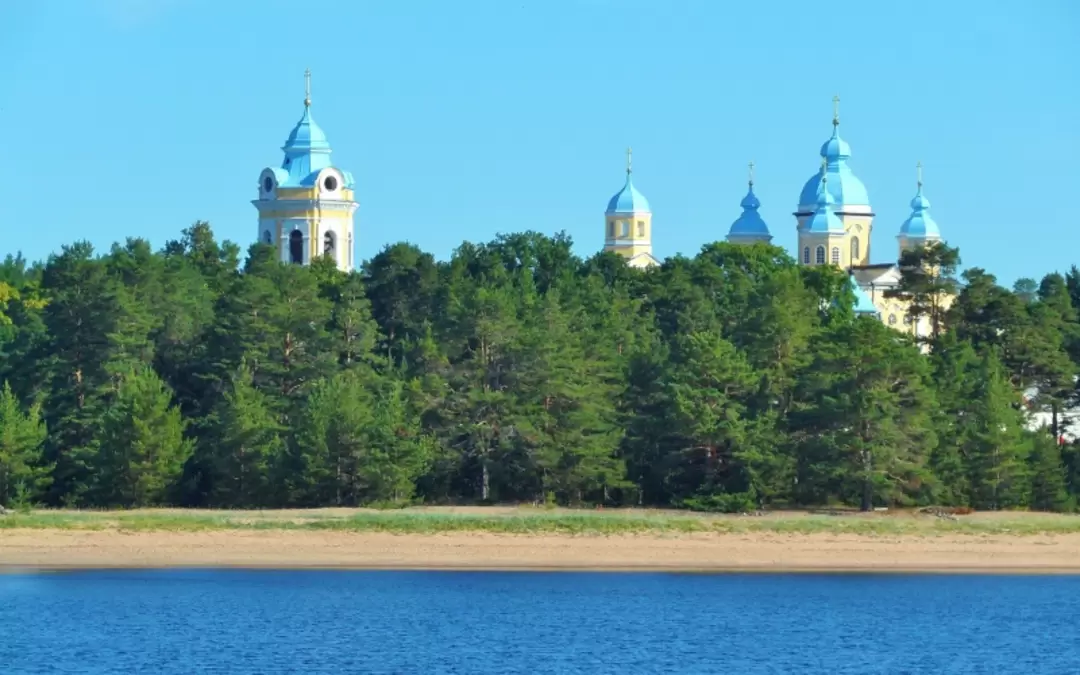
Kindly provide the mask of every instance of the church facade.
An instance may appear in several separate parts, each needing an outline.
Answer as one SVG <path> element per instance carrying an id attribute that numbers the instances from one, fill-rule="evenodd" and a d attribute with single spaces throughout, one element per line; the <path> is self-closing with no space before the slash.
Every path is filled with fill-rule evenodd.
<path id="1" fill-rule="evenodd" d="M 821 167 L 803 186 L 794 215 L 798 237 L 797 261 L 806 266 L 831 265 L 848 270 L 856 298 L 855 311 L 861 314 L 874 315 L 891 327 L 916 335 L 927 335 L 930 329 L 928 316 L 914 322 L 902 300 L 886 297 L 886 292 L 899 284 L 900 272 L 897 262 L 903 251 L 942 240 L 940 229 L 929 213 L 930 203 L 923 194 L 921 168 L 919 164 L 916 194 L 911 202 L 911 214 L 902 224 L 897 235 L 897 248 L 892 262 L 871 263 L 871 241 L 875 218 L 866 187 L 850 168 L 851 148 L 839 133 L 838 98 L 834 98 L 833 133 L 820 149 Z M 626 185 L 611 200 L 605 213 L 606 240 L 604 249 L 626 256 L 631 266 L 650 267 L 660 263 L 653 257 L 651 243 L 652 219 L 648 201 L 633 185 L 629 162 Z M 739 244 L 771 243 L 773 236 L 759 213 L 760 203 L 754 192 L 753 166 L 751 162 L 748 192 L 741 202 L 742 214 L 731 224 L 727 237 L 728 242 Z"/>

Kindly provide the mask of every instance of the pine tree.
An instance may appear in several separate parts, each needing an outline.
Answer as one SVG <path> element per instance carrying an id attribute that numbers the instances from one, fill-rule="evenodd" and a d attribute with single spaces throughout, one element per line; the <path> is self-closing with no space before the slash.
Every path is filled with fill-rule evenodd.
<path id="1" fill-rule="evenodd" d="M 885 297 L 899 299 L 907 304 L 909 315 L 916 324 L 923 317 L 930 318 L 931 334 L 920 338 L 932 343 L 937 341 L 945 327 L 948 299 L 954 296 L 958 288 L 956 273 L 961 261 L 959 250 L 942 242 L 933 242 L 926 246 L 905 250 L 899 260 L 901 278 L 897 288 L 885 290 Z"/>
<path id="2" fill-rule="evenodd" d="M 116 281 L 110 278 L 104 264 L 93 256 L 93 249 L 88 243 L 79 242 L 53 257 L 45 267 L 42 280 L 42 292 L 49 298 L 42 312 L 48 337 L 37 345 L 39 351 L 34 355 L 40 370 L 36 375 L 46 383 L 42 413 L 49 432 L 46 447 L 46 461 L 54 466 L 48 501 L 53 504 L 76 503 L 88 487 L 87 465 L 96 451 L 95 441 L 108 400 L 110 373 L 108 366 L 114 341 L 109 337 L 116 329 L 121 309 L 117 305 Z"/>
<path id="3" fill-rule="evenodd" d="M 754 445 L 753 420 L 747 418 L 747 402 L 753 392 L 758 378 L 743 356 L 737 352 L 731 343 L 711 333 L 693 333 L 678 343 L 678 365 L 674 368 L 669 380 L 669 396 L 673 421 L 682 431 L 687 441 L 670 459 L 675 462 L 672 478 L 683 483 L 677 491 L 702 496 L 711 496 L 718 493 L 739 493 L 752 492 L 756 499 L 760 468 L 743 462 L 743 453 L 751 451 Z"/>
<path id="4" fill-rule="evenodd" d="M 1021 415 L 1016 406 L 1018 397 L 1010 386 L 998 358 L 992 352 L 984 357 L 971 406 L 962 415 L 961 451 L 967 462 L 971 494 L 971 503 L 975 508 L 995 510 L 1022 506 L 1026 503 L 1028 491 L 1028 472 L 1026 464 L 1029 446 L 1024 440 Z"/>
<path id="5" fill-rule="evenodd" d="M 327 296 L 332 304 L 327 330 L 338 356 L 338 363 L 343 367 L 350 367 L 363 363 L 375 364 L 375 350 L 380 339 L 379 328 L 372 317 L 370 304 L 367 299 L 362 278 L 357 274 L 350 274 L 339 284 L 330 289 Z"/>
<path id="6" fill-rule="evenodd" d="M 192 442 L 184 436 L 185 424 L 179 409 L 172 403 L 172 393 L 151 368 L 145 366 L 128 372 L 121 380 L 117 394 L 104 418 L 96 452 L 89 463 L 92 478 L 89 499 L 98 506 L 137 507 L 163 505 L 175 497 L 175 490 L 185 464 L 192 452 Z"/>
<path id="7" fill-rule="evenodd" d="M 271 410 L 266 396 L 252 385 L 252 370 L 244 363 L 231 379 L 230 387 L 215 410 L 208 424 L 211 430 L 207 435 L 208 441 L 200 448 L 201 464 L 209 473 L 209 496 L 212 503 L 223 506 L 246 507 L 265 506 L 280 502 L 285 489 L 272 481 L 273 470 L 280 460 L 285 446 L 277 415 Z"/>
<path id="8" fill-rule="evenodd" d="M 1076 503 L 1067 490 L 1066 471 L 1059 445 L 1055 439 L 1042 434 L 1036 434 L 1028 439 L 1031 446 L 1029 459 L 1031 482 L 1031 492 L 1030 507 L 1037 510 L 1062 512 L 1074 510 Z"/>
<path id="9" fill-rule="evenodd" d="M 906 504 L 919 495 L 928 476 L 924 466 L 937 441 L 928 415 L 934 404 L 932 392 L 926 386 L 928 370 L 922 356 L 903 337 L 872 318 L 858 318 L 846 324 L 838 322 L 818 338 L 814 363 L 808 372 L 800 399 L 795 436 L 799 439 L 800 489 L 803 500 L 821 500 L 835 497 L 858 503 L 862 510 L 870 510 L 876 503 Z"/>
<path id="10" fill-rule="evenodd" d="M 10 506 L 16 503 L 39 499 L 51 480 L 51 467 L 44 463 L 43 447 L 46 436 L 46 429 L 40 418 L 39 406 L 34 405 L 24 413 L 9 384 L 5 383 L 0 393 L 0 506 Z"/>
<path id="11" fill-rule="evenodd" d="M 296 471 L 292 481 L 293 499 L 302 504 L 359 505 L 383 501 L 401 502 L 412 498 L 416 480 L 431 462 L 432 440 L 421 432 L 417 420 L 408 414 L 405 391 L 400 383 L 359 367 L 340 373 L 320 383 L 310 397 L 296 439 L 291 467 Z"/>
<path id="12" fill-rule="evenodd" d="M 965 417 L 970 418 L 969 411 L 976 397 L 982 362 L 970 342 L 958 340 L 955 332 L 949 331 L 935 345 L 932 361 L 938 404 L 933 413 L 934 425 L 938 432 L 939 442 L 929 457 L 929 466 L 935 479 L 932 488 L 932 500 L 939 504 L 965 506 L 970 504 L 970 489 L 968 472 L 960 449 L 965 431 Z"/>
<path id="13" fill-rule="evenodd" d="M 579 317 L 569 315 L 562 307 L 559 292 L 553 289 L 539 303 L 531 307 L 524 338 L 517 351 L 516 362 L 520 363 L 514 420 L 520 434 L 519 442 L 534 469 L 540 473 L 539 490 L 567 503 L 579 503 L 586 499 L 605 502 L 611 491 L 625 487 L 625 464 L 616 456 L 622 432 L 618 425 L 617 384 L 620 375 L 613 350 L 598 344 L 614 336 L 598 335 L 590 342 L 588 330 Z"/>

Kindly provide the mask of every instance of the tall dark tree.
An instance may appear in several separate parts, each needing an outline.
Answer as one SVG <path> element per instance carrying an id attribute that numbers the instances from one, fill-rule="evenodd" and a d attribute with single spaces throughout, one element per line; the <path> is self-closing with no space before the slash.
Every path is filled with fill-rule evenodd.
<path id="1" fill-rule="evenodd" d="M 908 314 L 916 325 L 925 317 L 929 319 L 931 331 L 929 336 L 919 336 L 923 341 L 936 342 L 944 329 L 946 315 L 951 297 L 955 296 L 958 289 L 957 271 L 961 261 L 959 250 L 942 242 L 932 242 L 927 245 L 906 250 L 900 256 L 900 281 L 897 288 L 885 290 L 885 297 L 899 299 L 907 303 Z"/>

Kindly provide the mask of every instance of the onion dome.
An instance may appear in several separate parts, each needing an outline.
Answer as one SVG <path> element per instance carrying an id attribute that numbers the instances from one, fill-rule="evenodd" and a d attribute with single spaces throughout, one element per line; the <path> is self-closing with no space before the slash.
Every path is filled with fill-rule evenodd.
<path id="1" fill-rule="evenodd" d="M 632 150 L 627 149 L 627 157 L 626 182 L 623 188 L 610 199 L 605 214 L 642 213 L 651 213 L 648 201 L 635 187 L 632 182 Z"/>
<path id="2" fill-rule="evenodd" d="M 923 195 L 922 186 L 922 165 L 918 162 L 917 167 L 918 175 L 917 192 L 911 203 L 912 212 L 902 225 L 900 231 L 899 238 L 910 240 L 941 240 L 941 233 L 937 224 L 929 213 L 930 201 Z"/>
<path id="3" fill-rule="evenodd" d="M 870 209 L 870 203 L 865 185 L 853 173 L 848 163 L 851 153 L 850 145 L 839 136 L 839 128 L 838 97 L 834 97 L 833 135 L 821 146 L 820 153 L 823 160 L 822 169 L 806 182 L 799 197 L 799 212 L 809 212 L 813 210 L 820 187 L 825 182 L 824 177 L 828 176 L 828 187 L 837 208 L 841 210 L 852 206 Z"/>
<path id="4" fill-rule="evenodd" d="M 806 233 L 821 234 L 844 234 L 844 224 L 834 211 L 835 200 L 828 186 L 830 182 L 827 175 L 823 175 L 817 196 L 815 209 L 812 215 L 805 222 L 803 229 Z"/>
<path id="5" fill-rule="evenodd" d="M 760 203 L 753 190 L 753 171 L 754 165 L 752 161 L 749 166 L 750 172 L 748 192 L 739 204 L 744 211 L 731 225 L 727 238 L 729 242 L 737 243 L 742 242 L 747 243 L 759 241 L 766 243 L 770 242 L 772 237 L 766 224 L 759 213 Z"/>

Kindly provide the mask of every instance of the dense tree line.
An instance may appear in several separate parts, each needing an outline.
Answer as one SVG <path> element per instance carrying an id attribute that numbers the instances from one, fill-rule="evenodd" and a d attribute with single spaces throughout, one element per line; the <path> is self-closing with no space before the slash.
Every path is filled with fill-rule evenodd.
<path id="1" fill-rule="evenodd" d="M 607 252 L 583 260 L 572 254 L 569 239 L 530 233 L 502 236 L 485 245 L 466 243 L 445 263 L 409 244 L 390 245 L 352 275 L 321 259 L 310 267 L 281 264 L 270 247 L 255 244 L 242 262 L 238 246 L 216 241 L 207 223 L 197 223 L 158 252 L 137 238 L 98 256 L 87 243 L 77 243 L 37 265 L 9 256 L 0 272 L 0 504 L 107 507 L 161 505 L 257 507 L 511 501 L 673 506 L 722 511 L 842 503 L 868 508 L 925 504 L 1070 510 L 1080 492 L 1080 451 L 1057 443 L 1063 410 L 1074 403 L 1080 354 L 1080 271 L 1019 282 L 1010 291 L 980 268 L 957 277 L 959 253 L 944 245 L 904 255 L 900 295 L 934 328 L 917 340 L 853 312 L 853 297 L 843 270 L 799 266 L 781 248 L 710 243 L 695 258 L 676 256 L 650 272 L 633 269 Z M 1053 412 L 1054 429 L 1024 430 L 1030 407 Z M 1039 393 L 1028 405 L 1020 395 L 1031 388 Z"/>

